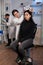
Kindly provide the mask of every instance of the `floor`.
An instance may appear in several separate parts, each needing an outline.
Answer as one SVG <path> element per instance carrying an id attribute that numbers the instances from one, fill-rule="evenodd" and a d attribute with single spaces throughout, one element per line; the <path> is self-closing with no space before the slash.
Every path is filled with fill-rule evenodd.
<path id="1" fill-rule="evenodd" d="M 17 56 L 17 54 L 11 49 L 6 48 L 5 45 L 6 44 L 0 44 L 0 65 L 17 65 L 17 62 L 16 64 L 15 60 Z M 33 59 L 33 65 L 43 65 L 43 47 L 34 47 L 36 48 L 32 48 L 30 54 L 31 52 L 31 56 Z"/>

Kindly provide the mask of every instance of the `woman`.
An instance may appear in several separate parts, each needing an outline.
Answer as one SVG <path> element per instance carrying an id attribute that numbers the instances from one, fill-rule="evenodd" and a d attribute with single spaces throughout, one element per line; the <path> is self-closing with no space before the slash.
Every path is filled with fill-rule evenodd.
<path id="1" fill-rule="evenodd" d="M 36 30 L 34 29 L 36 29 L 36 25 L 33 20 L 32 17 L 32 13 L 28 10 L 27 9 L 24 13 L 24 19 L 22 23 L 21 24 L 19 33 L 18 40 L 19 41 L 12 42 L 16 45 L 14 45 L 15 49 L 14 49 L 18 54 L 19 58 L 20 56 L 21 61 L 20 62 L 24 60 L 25 57 L 25 60 L 29 62 L 30 65 L 32 65 L 32 60 L 31 60 L 26 57 L 26 53 L 25 50 L 32 47 L 33 45 L 34 47 L 33 42 L 33 38 L 34 40 Z M 15 44 L 15 42 L 16 42 L 16 43 Z"/>

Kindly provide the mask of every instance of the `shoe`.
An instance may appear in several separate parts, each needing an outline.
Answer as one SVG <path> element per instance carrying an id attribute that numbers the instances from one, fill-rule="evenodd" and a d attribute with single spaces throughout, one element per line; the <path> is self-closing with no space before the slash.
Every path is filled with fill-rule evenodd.
<path id="1" fill-rule="evenodd" d="M 24 57 L 21 63 L 21 65 L 25 65 L 26 60 L 25 59 Z"/>
<path id="2" fill-rule="evenodd" d="M 16 58 L 16 62 L 19 63 L 21 62 L 21 60 L 19 56 Z"/>
<path id="3" fill-rule="evenodd" d="M 28 59 L 25 64 L 28 65 L 33 65 L 33 61 L 32 58 L 28 58 Z"/>
<path id="4" fill-rule="evenodd" d="M 26 59 L 24 58 L 22 59 L 18 56 L 16 59 L 16 61 L 18 64 L 19 65 L 25 65 Z"/>
<path id="5" fill-rule="evenodd" d="M 16 62 L 19 64 L 17 65 L 25 65 L 25 59 L 21 60 L 19 56 L 16 58 Z"/>
<path id="6" fill-rule="evenodd" d="M 10 45 L 7 44 L 5 47 L 10 49 L 11 48 Z"/>

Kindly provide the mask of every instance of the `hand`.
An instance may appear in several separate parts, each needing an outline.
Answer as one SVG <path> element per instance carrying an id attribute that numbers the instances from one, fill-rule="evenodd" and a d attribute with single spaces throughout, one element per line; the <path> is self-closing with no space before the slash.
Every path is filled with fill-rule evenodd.
<path id="1" fill-rule="evenodd" d="M 18 45 L 21 45 L 21 42 L 19 42 Z"/>

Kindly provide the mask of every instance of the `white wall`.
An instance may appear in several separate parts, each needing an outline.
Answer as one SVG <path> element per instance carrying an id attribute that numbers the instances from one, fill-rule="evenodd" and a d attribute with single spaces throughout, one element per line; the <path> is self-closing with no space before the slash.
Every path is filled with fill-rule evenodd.
<path id="1" fill-rule="evenodd" d="M 41 33 L 42 36 L 41 37 L 42 45 L 43 43 L 43 12 L 42 15 L 42 19 L 41 17 L 42 23 L 41 21 L 42 27 L 42 34 Z M 42 13 L 43 11 L 43 5 L 42 7 Z"/>
<path id="2" fill-rule="evenodd" d="M 22 4 L 23 2 L 26 7 L 28 4 L 31 4 L 32 0 L 11 0 L 12 4 L 11 7 L 12 5 L 12 11 L 14 9 L 18 9 L 21 13 L 22 11 L 22 7 L 20 6 L 21 2 Z"/>
<path id="3" fill-rule="evenodd" d="M 23 10 L 21 6 L 19 5 L 22 3 L 24 3 L 25 6 L 32 4 L 32 0 L 11 0 L 11 8 L 12 6 L 11 12 L 14 8 L 15 9 L 19 10 L 20 13 L 24 11 Z M 41 16 L 34 16 L 33 18 L 36 24 L 40 25 L 39 26 L 40 28 L 41 22 Z M 36 7 L 38 8 L 34 7 L 35 12 L 36 11 L 40 9 L 42 8 L 40 7 Z"/>
<path id="4" fill-rule="evenodd" d="M 21 3 L 24 3 L 25 6 L 30 5 L 32 3 L 32 0 L 0 0 L 0 5 L 2 7 L 2 15 L 4 15 L 6 12 L 5 9 L 8 3 L 8 7 L 9 7 L 8 13 L 11 14 L 11 13 L 13 9 L 18 9 L 20 11 L 20 14 L 23 10 L 22 10 L 22 7 L 20 6 Z M 36 24 L 37 23 L 38 25 L 43 25 L 43 16 L 35 16 L 33 17 Z M 1 5 L 1 1 L 2 1 L 2 5 Z M 35 9 L 37 11 L 37 9 Z M 42 8 L 43 9 L 43 8 Z M 0 10 L 1 10 L 1 9 Z M 1 12 L 1 11 L 0 11 Z"/>
<path id="5" fill-rule="evenodd" d="M 1 0 L 0 1 L 0 31 L 1 29 Z M 0 37 L 0 42 L 1 40 L 1 35 Z"/>

